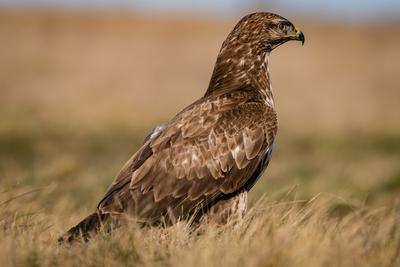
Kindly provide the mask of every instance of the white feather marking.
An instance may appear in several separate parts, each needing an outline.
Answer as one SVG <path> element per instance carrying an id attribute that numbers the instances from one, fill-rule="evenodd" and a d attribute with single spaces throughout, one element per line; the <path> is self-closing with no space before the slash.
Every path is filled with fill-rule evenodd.
<path id="1" fill-rule="evenodd" d="M 196 152 L 192 152 L 192 162 L 197 161 L 199 160 L 198 155 L 197 157 Z"/>
<path id="2" fill-rule="evenodd" d="M 187 166 L 188 162 L 188 159 L 184 159 L 182 162 L 182 166 L 185 166 L 183 167 Z"/>
<path id="3" fill-rule="evenodd" d="M 272 96 L 266 94 L 265 102 L 267 106 L 274 108 L 274 102 Z M 266 74 L 268 77 L 269 69 L 269 57 L 270 53 L 268 51 L 265 56 L 264 63 L 266 67 Z M 269 89 L 272 93 L 272 87 L 270 83 L 269 84 Z"/>
<path id="4" fill-rule="evenodd" d="M 153 131 L 150 136 L 150 139 L 154 139 L 165 127 L 165 125 L 160 125 L 156 127 Z"/>
<path id="5" fill-rule="evenodd" d="M 265 100 L 265 104 L 270 107 L 273 108 L 274 108 L 274 103 L 273 99 L 269 98 L 268 96 Z"/>
<path id="6" fill-rule="evenodd" d="M 265 57 L 264 61 L 267 66 L 268 66 L 269 57 L 270 53 L 268 51 L 265 56 Z"/>
<path id="7" fill-rule="evenodd" d="M 236 146 L 235 149 L 233 149 L 231 153 L 232 153 L 233 158 L 235 158 L 236 159 L 240 151 L 240 147 L 238 146 Z"/>

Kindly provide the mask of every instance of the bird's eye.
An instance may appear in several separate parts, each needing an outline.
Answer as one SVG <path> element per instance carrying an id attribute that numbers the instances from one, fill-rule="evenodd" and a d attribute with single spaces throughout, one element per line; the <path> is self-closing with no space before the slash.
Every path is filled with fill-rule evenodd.
<path id="1" fill-rule="evenodd" d="M 281 31 L 286 31 L 287 27 L 285 24 L 279 24 L 278 26 Z"/>

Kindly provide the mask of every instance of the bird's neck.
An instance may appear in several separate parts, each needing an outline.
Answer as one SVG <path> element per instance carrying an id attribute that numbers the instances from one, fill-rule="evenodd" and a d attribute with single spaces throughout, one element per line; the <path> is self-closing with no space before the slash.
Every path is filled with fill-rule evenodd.
<path id="1" fill-rule="evenodd" d="M 273 106 L 273 99 L 270 81 L 268 64 L 269 58 L 269 53 L 264 51 L 255 54 L 250 47 L 242 46 L 233 46 L 235 47 L 222 48 L 217 59 L 206 95 L 223 94 L 246 88 L 246 89 L 255 90 L 265 97 L 265 101 L 270 102 Z"/>

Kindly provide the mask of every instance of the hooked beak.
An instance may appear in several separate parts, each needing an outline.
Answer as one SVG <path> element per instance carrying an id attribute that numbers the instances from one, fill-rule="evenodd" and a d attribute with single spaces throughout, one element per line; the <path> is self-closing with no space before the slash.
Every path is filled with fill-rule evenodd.
<path id="1" fill-rule="evenodd" d="M 298 28 L 297 27 L 295 28 L 296 32 L 295 39 L 302 42 L 302 45 L 304 45 L 305 39 L 303 32 Z"/>

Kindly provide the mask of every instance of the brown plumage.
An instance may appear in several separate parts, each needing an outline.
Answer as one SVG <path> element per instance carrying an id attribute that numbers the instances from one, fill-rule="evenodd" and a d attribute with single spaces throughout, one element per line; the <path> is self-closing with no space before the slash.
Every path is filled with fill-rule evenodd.
<path id="1" fill-rule="evenodd" d="M 98 205 L 96 211 L 66 233 L 59 240 L 71 242 L 82 238 L 86 240 L 102 226 L 104 222 L 110 219 L 119 225 L 125 215 L 133 216 L 137 222 L 149 225 L 163 223 L 169 225 L 181 219 L 191 219 L 193 223 L 204 221 L 226 222 L 232 213 L 244 214 L 247 193 L 258 179 L 269 162 L 277 129 L 277 120 L 268 71 L 268 55 L 273 49 L 289 40 L 299 40 L 304 42 L 304 35 L 287 20 L 277 15 L 269 13 L 253 13 L 240 20 L 224 42 L 218 56 L 208 88 L 204 96 L 180 112 L 168 123 L 155 129 L 146 139 L 143 145 L 127 162 L 117 176 Z"/>

